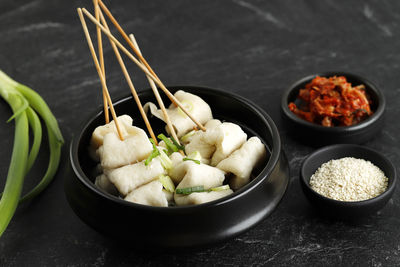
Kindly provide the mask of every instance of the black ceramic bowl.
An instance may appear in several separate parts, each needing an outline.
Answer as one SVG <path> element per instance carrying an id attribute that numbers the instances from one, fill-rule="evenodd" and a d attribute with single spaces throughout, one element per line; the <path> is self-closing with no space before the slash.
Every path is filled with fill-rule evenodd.
<path id="1" fill-rule="evenodd" d="M 366 147 L 358 145 L 346 144 L 339 144 L 321 148 L 308 156 L 302 163 L 300 174 L 300 181 L 304 192 L 309 201 L 314 205 L 322 212 L 326 215 L 338 218 L 347 218 L 352 219 L 364 216 L 375 212 L 383 207 L 391 197 L 395 189 L 396 181 L 396 170 L 392 163 L 383 155 L 376 151 Z M 362 201 L 351 202 L 334 200 L 323 196 L 312 189 L 309 183 L 311 177 L 322 164 L 331 160 L 343 158 L 344 157 L 352 157 L 367 160 L 380 168 L 388 179 L 388 186 L 385 192 L 374 198 Z"/>
<path id="2" fill-rule="evenodd" d="M 375 136 L 378 131 L 383 127 L 383 117 L 386 103 L 383 95 L 379 89 L 371 82 L 364 78 L 350 73 L 338 72 L 327 72 L 325 73 L 319 73 L 305 77 L 296 82 L 287 89 L 284 93 L 281 100 L 281 109 L 285 125 L 293 137 L 305 143 L 316 146 L 340 143 L 349 143 L 360 144 L 365 142 Z M 300 89 L 305 88 L 305 85 L 317 76 L 330 77 L 335 76 L 345 76 L 352 86 L 356 86 L 361 84 L 365 85 L 367 94 L 369 95 L 372 101 L 371 109 L 374 113 L 367 119 L 355 125 L 349 126 L 326 127 L 304 120 L 296 115 L 288 108 L 288 103 L 296 101 Z"/>
<path id="3" fill-rule="evenodd" d="M 266 145 L 270 153 L 268 160 L 262 168 L 255 173 L 256 177 L 248 184 L 228 197 L 200 205 L 181 207 L 152 207 L 128 202 L 103 192 L 93 185 L 94 177 L 90 174 L 94 166 L 87 152 L 91 135 L 96 126 L 103 124 L 104 117 L 101 108 L 85 122 L 73 139 L 70 148 L 70 157 L 71 171 L 65 179 L 65 192 L 70 205 L 76 214 L 87 224 L 102 233 L 119 239 L 126 240 L 135 246 L 146 248 L 164 247 L 173 248 L 184 248 L 215 243 L 242 233 L 258 223 L 274 210 L 283 196 L 288 184 L 289 174 L 288 164 L 281 148 L 281 142 L 276 126 L 270 117 L 253 103 L 239 96 L 227 92 L 209 88 L 190 86 L 169 87 L 172 93 L 179 89 L 196 94 L 205 100 L 211 107 L 215 118 L 233 122 L 239 124 L 251 136 L 258 135 Z M 145 129 L 135 103 L 131 97 L 126 97 L 114 103 L 117 114 L 130 114 L 134 119 L 134 124 Z M 138 93 L 142 102 L 156 101 L 150 89 Z M 156 133 L 164 130 L 164 124 L 152 119 L 151 123 Z M 170 103 L 165 99 L 165 103 Z"/>

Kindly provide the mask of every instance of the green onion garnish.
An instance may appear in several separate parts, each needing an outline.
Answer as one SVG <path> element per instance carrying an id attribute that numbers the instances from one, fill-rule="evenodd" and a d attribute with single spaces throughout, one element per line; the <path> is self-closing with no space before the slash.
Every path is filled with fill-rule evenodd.
<path id="1" fill-rule="evenodd" d="M 173 137 L 170 137 L 173 143 L 178 149 L 179 150 L 181 150 L 185 152 L 185 147 L 184 146 L 179 144 Z"/>
<path id="2" fill-rule="evenodd" d="M 183 142 L 187 142 L 189 138 L 193 136 L 194 135 L 196 131 L 194 130 L 191 131 L 182 137 L 181 140 Z"/>
<path id="3" fill-rule="evenodd" d="M 223 185 L 221 186 L 212 188 L 208 191 L 221 191 L 230 189 L 229 185 Z"/>
<path id="4" fill-rule="evenodd" d="M 179 150 L 183 150 L 184 152 L 184 146 L 178 144 L 176 140 L 173 140 L 175 139 L 171 137 L 171 139 L 167 138 L 164 134 L 159 134 L 157 137 L 165 142 L 166 146 L 167 146 L 168 154 L 173 154 L 171 153 L 178 152 Z"/>
<path id="5" fill-rule="evenodd" d="M 151 153 L 147 159 L 145 161 L 145 166 L 147 166 L 152 160 L 153 159 L 160 155 L 160 153 L 156 146 L 155 141 L 151 138 L 149 138 L 149 141 L 152 143 L 153 149 Z"/>
<path id="6" fill-rule="evenodd" d="M 178 194 L 186 194 L 186 195 L 190 194 L 194 192 L 206 192 L 217 191 L 221 191 L 230 189 L 229 185 L 222 185 L 222 186 L 211 188 L 207 190 L 204 189 L 204 186 L 197 186 L 185 188 L 177 188 L 175 192 Z"/>
<path id="7" fill-rule="evenodd" d="M 173 167 L 171 159 L 168 157 L 164 150 L 161 150 L 159 155 L 161 163 L 164 168 L 165 169 L 169 170 L 170 169 Z"/>
<path id="8" fill-rule="evenodd" d="M 205 190 L 204 191 L 204 186 L 200 185 L 202 186 L 197 186 L 185 188 L 177 188 L 175 192 L 177 193 L 175 194 L 190 194 L 196 192 L 204 192 Z"/>
<path id="9" fill-rule="evenodd" d="M 186 161 L 190 161 L 188 160 L 195 162 L 196 164 L 200 164 L 202 163 L 198 160 L 186 157 L 181 160 Z"/>
<path id="10" fill-rule="evenodd" d="M 173 193 L 175 190 L 175 186 L 173 182 L 169 176 L 164 175 L 160 175 L 159 178 L 159 180 L 162 184 L 164 188 L 168 191 Z"/>

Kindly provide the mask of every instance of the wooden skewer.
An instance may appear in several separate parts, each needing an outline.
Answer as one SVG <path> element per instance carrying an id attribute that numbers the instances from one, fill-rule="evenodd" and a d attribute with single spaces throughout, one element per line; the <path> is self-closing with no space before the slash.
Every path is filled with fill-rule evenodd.
<path id="1" fill-rule="evenodd" d="M 131 48 L 143 63 L 149 71 L 153 76 L 160 80 L 156 74 L 152 69 L 148 63 L 143 57 L 140 52 L 136 49 L 133 43 L 114 17 L 110 11 L 101 0 L 98 0 L 99 4 L 102 9 L 106 14 L 114 25 Z"/>
<path id="2" fill-rule="evenodd" d="M 104 60 L 103 51 L 102 40 L 101 33 L 101 29 L 97 26 L 96 25 L 97 33 L 98 49 L 99 55 L 99 59 L 102 72 L 105 79 L 106 79 L 105 72 Z M 103 101 L 103 108 L 105 116 L 105 123 L 108 124 L 109 122 L 109 115 L 107 99 L 107 98 L 104 86 L 102 89 Z M 100 9 L 98 4 L 98 0 L 94 0 L 95 14 L 96 19 L 99 23 L 100 22 L 99 17 L 99 13 Z"/>
<path id="3" fill-rule="evenodd" d="M 157 88 L 154 82 L 150 77 L 146 75 L 147 78 L 154 94 L 161 109 L 165 118 L 168 129 L 169 129 L 172 136 L 180 145 L 179 140 L 176 134 L 174 127 L 173 127 L 168 114 L 165 107 L 163 102 L 161 98 Z M 141 54 L 141 52 L 137 42 L 133 34 L 130 34 L 129 36 L 138 52 Z"/>
<path id="4" fill-rule="evenodd" d="M 130 59 L 144 72 L 154 81 L 171 100 L 174 104 L 178 106 L 201 130 L 205 131 L 207 129 L 192 116 L 180 102 L 179 100 L 175 98 L 163 84 L 162 82 L 153 75 L 151 74 L 149 70 L 132 55 L 121 43 L 113 36 L 109 30 L 105 29 L 102 25 L 98 23 L 94 17 L 84 8 L 83 7 L 82 11 L 92 22 L 100 27 L 103 32 L 127 55 L 129 59 Z"/>
<path id="5" fill-rule="evenodd" d="M 158 146 L 158 142 L 156 137 L 153 131 L 146 114 L 143 109 L 143 107 L 139 98 L 136 91 L 126 67 L 122 58 L 115 43 L 110 40 L 111 45 L 119 63 L 122 70 L 129 86 L 132 94 L 137 105 L 141 115 L 144 121 L 150 135 L 153 139 L 155 142 Z M 107 30 L 109 30 L 108 24 L 107 23 L 100 9 L 100 16 L 102 23 Z"/>
<path id="6" fill-rule="evenodd" d="M 123 141 L 124 139 L 120 129 L 119 123 L 113 106 L 111 98 L 106 85 L 105 79 L 101 70 L 92 41 L 83 15 L 81 8 L 77 9 L 81 22 L 87 41 L 95 66 L 101 81 L 102 85 L 105 89 L 107 100 L 109 104 L 112 116 L 115 123 L 120 140 Z"/>
<path id="7" fill-rule="evenodd" d="M 139 59 L 145 66 L 154 77 L 159 80 L 160 83 L 162 83 L 158 76 L 156 74 L 148 63 L 147 61 L 142 55 L 136 48 L 134 44 L 130 39 L 126 33 L 115 18 L 114 17 L 110 11 L 106 6 L 101 0 L 98 0 L 100 6 L 109 18 L 114 25 L 125 40 L 134 52 L 138 57 Z M 175 106 L 178 106 L 174 99 L 170 98 L 170 99 Z M 167 95 L 169 98 L 168 94 Z"/>

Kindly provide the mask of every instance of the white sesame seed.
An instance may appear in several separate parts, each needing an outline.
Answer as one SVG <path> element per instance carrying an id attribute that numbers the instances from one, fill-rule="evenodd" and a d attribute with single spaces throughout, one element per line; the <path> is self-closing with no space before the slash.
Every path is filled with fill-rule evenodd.
<path id="1" fill-rule="evenodd" d="M 335 160 L 332 160 L 321 165 L 315 173 L 310 177 L 310 184 L 311 188 L 320 194 L 329 198 L 342 201 L 361 201 L 376 197 L 384 192 L 388 185 L 388 179 L 383 172 L 383 171 L 369 161 L 364 160 L 351 157 L 347 157 Z"/>

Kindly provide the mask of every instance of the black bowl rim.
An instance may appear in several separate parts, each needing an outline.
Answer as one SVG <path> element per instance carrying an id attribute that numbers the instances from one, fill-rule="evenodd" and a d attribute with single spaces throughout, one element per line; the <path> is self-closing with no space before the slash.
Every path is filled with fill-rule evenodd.
<path id="1" fill-rule="evenodd" d="M 373 149 L 361 145 L 351 144 L 336 144 L 334 145 L 326 146 L 316 150 L 307 156 L 303 161 L 301 165 L 300 172 L 300 177 L 301 181 L 306 187 L 309 191 L 316 195 L 322 200 L 338 206 L 345 206 L 352 207 L 367 206 L 380 201 L 389 196 L 393 193 L 396 186 L 397 175 L 396 170 L 393 164 L 386 156 L 379 152 Z M 387 163 L 393 174 L 393 177 L 386 177 L 394 182 L 388 184 L 388 188 L 381 194 L 375 197 L 366 200 L 358 201 L 341 201 L 326 197 L 317 192 L 310 187 L 309 182 L 310 177 L 305 177 L 305 169 L 309 161 L 311 161 L 315 156 L 334 150 L 341 149 L 344 148 L 355 148 L 360 149 L 370 154 L 372 153 L 378 156 Z M 371 161 L 374 165 L 376 164 Z M 387 175 L 387 173 L 384 174 Z"/>
<path id="2" fill-rule="evenodd" d="M 79 142 L 85 129 L 94 119 L 102 113 L 102 106 L 98 106 L 89 118 L 83 121 L 78 128 L 79 130 L 79 135 L 73 136 L 70 144 L 69 157 L 71 166 L 75 174 L 83 185 L 93 192 L 113 202 L 126 206 L 140 209 L 157 211 L 162 212 L 168 212 L 203 209 L 213 206 L 223 205 L 247 194 L 256 189 L 260 183 L 269 178 L 272 172 L 279 160 L 282 152 L 280 136 L 277 128 L 271 117 L 255 103 L 237 94 L 220 89 L 205 86 L 193 85 L 168 85 L 167 88 L 175 88 L 185 90 L 185 88 L 190 88 L 208 91 L 210 93 L 231 97 L 235 98 L 249 107 L 268 125 L 271 132 L 272 140 L 271 155 L 265 167 L 261 170 L 260 174 L 247 184 L 232 194 L 216 200 L 196 205 L 164 207 L 156 207 L 129 202 L 106 193 L 96 187 L 83 172 L 79 165 L 78 148 Z M 114 106 L 120 103 L 132 98 L 132 94 L 127 96 L 123 96 L 113 103 Z M 146 91 L 152 90 L 149 88 L 137 91 L 138 95 Z"/>
<path id="3" fill-rule="evenodd" d="M 313 74 L 302 78 L 293 83 L 283 94 L 281 100 L 281 108 L 285 115 L 291 120 L 302 125 L 319 131 L 333 133 L 354 132 L 360 130 L 369 126 L 374 123 L 381 118 L 384 113 L 386 104 L 385 98 L 383 94 L 374 83 L 367 79 L 357 74 L 346 72 L 342 72 L 328 71 Z M 301 84 L 311 80 L 317 76 L 326 77 L 330 77 L 334 75 L 339 76 L 345 76 L 346 78 L 350 78 L 361 81 L 362 84 L 366 85 L 366 91 L 371 90 L 378 96 L 379 102 L 378 106 L 375 112 L 370 117 L 359 123 L 354 125 L 349 126 L 345 126 L 325 127 L 321 125 L 309 122 L 300 118 L 293 113 L 288 107 L 288 98 L 291 92 L 297 87 Z"/>

